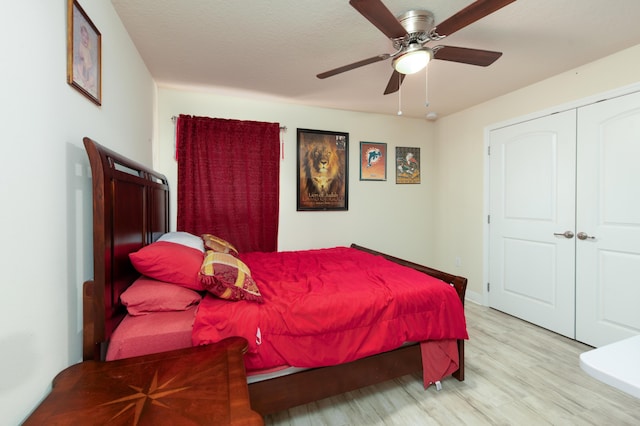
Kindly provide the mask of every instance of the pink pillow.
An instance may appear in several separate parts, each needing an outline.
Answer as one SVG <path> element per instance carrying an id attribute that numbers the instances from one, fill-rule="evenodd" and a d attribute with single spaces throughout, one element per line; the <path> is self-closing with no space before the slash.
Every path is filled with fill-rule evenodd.
<path id="1" fill-rule="evenodd" d="M 122 302 L 127 308 L 128 313 L 135 316 L 139 315 L 143 315 L 154 312 L 183 311 L 200 302 L 201 298 L 200 294 L 190 289 L 183 287 L 142 276 L 123 292 L 120 298 Z"/>
<path id="2" fill-rule="evenodd" d="M 129 254 L 130 260 L 137 271 L 142 274 L 157 280 L 171 283 L 198 291 L 205 290 L 198 277 L 198 275 L 204 258 L 204 254 L 198 250 L 184 245 L 171 242 L 157 241 L 142 248 L 136 252 Z"/>

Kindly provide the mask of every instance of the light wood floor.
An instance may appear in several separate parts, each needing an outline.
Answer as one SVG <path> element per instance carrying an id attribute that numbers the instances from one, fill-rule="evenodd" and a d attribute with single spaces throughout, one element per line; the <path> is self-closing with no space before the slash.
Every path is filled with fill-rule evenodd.
<path id="1" fill-rule="evenodd" d="M 437 392 L 433 386 L 423 390 L 420 374 L 410 375 L 391 381 L 288 410 L 265 418 L 265 425 L 503 425 L 640 425 L 640 400 L 596 380 L 584 372 L 579 365 L 579 354 L 592 348 L 492 309 L 468 302 L 466 308 L 467 322 L 470 339 L 465 345 L 466 357 L 465 381 L 459 382 L 451 377 L 443 381 L 443 389 Z"/>

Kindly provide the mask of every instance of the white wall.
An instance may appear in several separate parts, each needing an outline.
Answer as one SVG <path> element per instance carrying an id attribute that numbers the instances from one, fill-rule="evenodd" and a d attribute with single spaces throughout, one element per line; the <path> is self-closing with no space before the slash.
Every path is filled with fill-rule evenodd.
<path id="1" fill-rule="evenodd" d="M 433 203 L 434 185 L 433 124 L 424 120 L 401 117 L 359 113 L 228 96 L 200 91 L 181 90 L 161 87 L 158 91 L 158 143 L 156 150 L 155 167 L 168 176 L 172 189 L 176 187 L 177 164 L 174 159 L 174 126 L 170 117 L 185 114 L 220 118 L 276 122 L 288 128 L 282 135 L 285 147 L 284 159 L 281 163 L 279 250 L 291 250 L 348 245 L 353 242 L 421 263 L 431 264 L 433 259 Z M 297 128 L 337 131 L 349 133 L 349 190 L 348 211 L 312 212 L 296 212 L 296 132 Z M 389 156 L 387 164 L 387 181 L 359 181 L 359 147 L 360 141 L 387 143 Z M 422 184 L 395 184 L 395 146 L 421 147 Z M 176 203 L 174 189 L 172 203 L 173 230 L 175 229 Z"/>
<path id="2" fill-rule="evenodd" d="M 2 288 L 0 306 L 0 425 L 19 425 L 49 391 L 53 377 L 64 368 L 81 360 L 81 283 L 93 276 L 91 189 L 87 157 L 81 139 L 88 136 L 109 147 L 148 165 L 152 164 L 153 112 L 155 100 L 155 85 L 109 1 L 84 0 L 80 3 L 102 34 L 103 48 L 103 100 L 101 108 L 95 105 L 66 83 L 66 0 L 22 0 L 3 3 L 0 15 L 0 113 L 2 153 L 0 157 L 0 281 Z"/>
<path id="3" fill-rule="evenodd" d="M 435 262 L 433 266 L 452 271 L 457 256 L 461 258 L 461 266 L 453 271 L 469 278 L 468 297 L 482 302 L 484 274 L 483 239 L 486 218 L 483 212 L 485 192 L 483 179 L 485 171 L 484 131 L 487 126 L 578 100 L 635 83 L 640 82 L 640 49 L 639 45 L 476 106 L 467 110 L 442 118 L 436 122 L 434 139 L 436 144 L 434 154 L 437 160 L 435 205 L 436 211 L 434 216 L 436 240 Z"/>
<path id="4" fill-rule="evenodd" d="M 3 294 L 0 303 L 0 411 L 2 424 L 19 424 L 49 391 L 51 380 L 61 370 L 81 359 L 81 284 L 92 276 L 91 188 L 82 136 L 88 136 L 144 164 L 151 164 L 151 139 L 155 140 L 153 166 L 168 175 L 175 189 L 175 163 L 172 159 L 173 125 L 169 117 L 180 114 L 279 122 L 289 128 L 284 135 L 285 158 L 282 164 L 280 246 L 283 250 L 348 244 L 352 241 L 470 277 L 470 296 L 482 293 L 483 260 L 483 130 L 491 124 L 635 82 L 640 74 L 640 47 L 636 47 L 432 123 L 398 117 L 356 113 L 160 88 L 156 105 L 154 83 L 109 2 L 98 0 L 82 0 L 81 4 L 103 35 L 103 105 L 99 108 L 66 84 L 66 0 L 25 0 L 5 2 L 0 18 L 0 50 L 3 54 L 0 70 L 0 121 L 2 125 L 0 165 L 0 278 Z M 295 212 L 295 131 L 297 127 L 350 132 L 349 212 Z M 421 146 L 423 177 L 421 185 L 395 185 L 392 162 L 388 163 L 388 182 L 362 182 L 358 180 L 358 146 L 360 141 L 387 142 L 390 154 L 396 146 Z M 461 267 L 455 267 L 455 257 L 461 257 Z"/>

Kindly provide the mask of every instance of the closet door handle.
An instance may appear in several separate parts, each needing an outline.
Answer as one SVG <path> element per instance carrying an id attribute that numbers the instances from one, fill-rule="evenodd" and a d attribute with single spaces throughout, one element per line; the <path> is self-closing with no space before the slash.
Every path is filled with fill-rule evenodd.
<path id="1" fill-rule="evenodd" d="M 574 237 L 574 233 L 571 231 L 568 230 L 563 233 L 554 233 L 554 236 L 562 236 L 568 239 L 570 239 Z"/>
<path id="2" fill-rule="evenodd" d="M 597 238 L 594 236 L 590 236 L 586 233 L 584 232 L 580 232 L 577 234 L 577 238 L 581 240 L 594 240 Z"/>

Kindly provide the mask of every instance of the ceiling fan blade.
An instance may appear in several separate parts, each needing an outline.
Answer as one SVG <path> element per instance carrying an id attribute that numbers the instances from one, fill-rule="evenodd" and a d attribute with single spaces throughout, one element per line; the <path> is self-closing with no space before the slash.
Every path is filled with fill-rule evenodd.
<path id="1" fill-rule="evenodd" d="M 376 56 L 343 66 L 321 73 L 317 75 L 317 78 L 322 79 L 336 75 L 357 68 L 377 62 L 388 59 L 391 55 L 387 54 L 382 54 L 377 56 Z"/>
<path id="2" fill-rule="evenodd" d="M 461 29 L 494 12 L 517 0 L 478 0 L 468 6 L 436 26 L 434 31 L 441 36 L 448 36 Z"/>
<path id="3" fill-rule="evenodd" d="M 390 94 L 398 91 L 406 75 L 398 72 L 394 70 L 390 78 L 386 88 L 384 92 L 384 95 Z"/>
<path id="4" fill-rule="evenodd" d="M 502 56 L 502 52 L 483 50 L 468 48 L 449 46 L 436 46 L 435 48 L 434 59 L 457 62 L 485 67 L 490 65 Z"/>
<path id="5" fill-rule="evenodd" d="M 354 8 L 389 38 L 399 38 L 404 37 L 407 33 L 403 26 L 398 21 L 396 18 L 382 2 L 381 0 L 350 0 L 350 5 Z"/>

